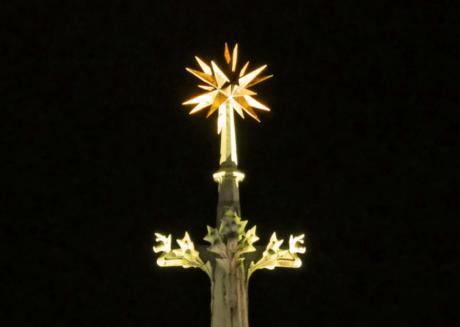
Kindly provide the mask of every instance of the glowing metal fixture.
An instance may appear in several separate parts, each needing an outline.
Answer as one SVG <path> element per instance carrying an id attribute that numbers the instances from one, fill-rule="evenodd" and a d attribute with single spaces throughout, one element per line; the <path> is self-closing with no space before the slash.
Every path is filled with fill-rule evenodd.
<path id="1" fill-rule="evenodd" d="M 236 139 L 233 112 L 235 111 L 244 119 L 244 112 L 257 121 L 261 122 L 254 109 L 266 111 L 271 111 L 268 107 L 255 99 L 256 93 L 249 89 L 252 87 L 274 76 L 272 75 L 258 76 L 268 67 L 264 65 L 247 73 L 246 72 L 249 66 L 249 61 L 238 71 L 238 44 L 235 45 L 231 54 L 227 43 L 225 43 L 224 56 L 227 66 L 223 70 L 213 61 L 208 65 L 198 57 L 195 58 L 202 71 L 189 68 L 185 69 L 206 84 L 204 85 L 199 85 L 199 88 L 206 91 L 184 102 L 183 105 L 195 105 L 190 112 L 191 115 L 209 107 L 207 117 L 211 116 L 214 112 L 218 111 L 217 128 L 218 134 L 221 134 L 221 153 L 220 164 L 228 160 L 237 164 Z"/>
<path id="2" fill-rule="evenodd" d="M 234 45 L 233 54 L 231 56 L 227 43 L 225 43 L 224 57 L 228 66 L 226 70 L 227 74 L 213 61 L 211 61 L 211 67 L 198 57 L 195 58 L 202 71 L 200 71 L 190 68 L 185 69 L 208 85 L 199 85 L 200 88 L 208 91 L 184 102 L 183 105 L 195 105 L 189 114 L 193 114 L 209 106 L 207 117 L 211 116 L 218 108 L 220 112 L 225 110 L 225 105 L 227 102 L 231 104 L 231 109 L 236 111 L 244 119 L 243 111 L 260 123 L 259 119 L 253 108 L 267 111 L 271 111 L 267 106 L 259 102 L 252 97 L 258 93 L 252 92 L 249 88 L 274 76 L 269 75 L 258 77 L 265 69 L 268 65 L 264 65 L 246 74 L 249 65 L 248 61 L 239 72 L 237 69 L 238 55 L 238 44 Z M 220 133 L 224 123 L 219 121 L 218 133 Z M 225 116 L 219 113 L 220 118 Z"/>

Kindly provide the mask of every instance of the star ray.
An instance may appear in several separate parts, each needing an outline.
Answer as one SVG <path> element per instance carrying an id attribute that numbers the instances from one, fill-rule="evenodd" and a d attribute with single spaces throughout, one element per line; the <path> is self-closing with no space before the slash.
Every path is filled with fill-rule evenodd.
<path id="1" fill-rule="evenodd" d="M 243 88 L 244 87 L 245 87 L 262 72 L 267 66 L 268 65 L 264 65 L 256 69 L 244 76 L 239 79 L 239 86 Z"/>
<path id="2" fill-rule="evenodd" d="M 202 89 L 207 91 L 211 91 L 215 89 L 214 88 L 210 86 L 204 85 L 198 85 L 198 87 Z"/>
<path id="3" fill-rule="evenodd" d="M 191 115 L 211 105 L 211 103 L 209 102 L 202 102 L 200 103 L 193 108 L 189 113 Z"/>
<path id="4" fill-rule="evenodd" d="M 229 79 L 217 65 L 214 61 L 211 61 L 212 69 L 213 67 L 214 74 L 217 84 L 217 88 L 219 88 L 219 89 L 227 82 L 229 82 Z"/>
<path id="5" fill-rule="evenodd" d="M 194 97 L 184 102 L 183 101 L 183 105 L 196 104 L 202 102 L 206 102 L 213 101 L 214 98 L 217 93 L 217 91 L 211 91 Z"/>
<path id="6" fill-rule="evenodd" d="M 255 78 L 252 82 L 247 85 L 247 88 L 250 88 L 260 83 L 273 77 L 275 75 L 265 75 L 267 76 L 263 76 Z"/>
<path id="7" fill-rule="evenodd" d="M 231 60 L 231 57 L 229 49 L 228 44 L 226 41 L 225 44 L 224 56 L 227 63 L 228 64 L 230 64 Z"/>
<path id="8" fill-rule="evenodd" d="M 206 83 L 213 87 L 215 87 L 217 86 L 216 81 L 214 77 L 206 74 L 202 72 L 190 68 L 186 68 L 187 71 L 195 76 Z"/>
<path id="9" fill-rule="evenodd" d="M 245 97 L 244 95 L 245 100 L 247 101 L 250 106 L 258 109 L 266 111 L 270 111 L 270 108 L 269 108 L 263 104 L 256 100 L 250 96 L 246 95 Z"/>
<path id="10" fill-rule="evenodd" d="M 213 103 L 207 115 L 207 118 L 213 114 L 227 99 L 227 98 L 224 94 L 220 93 L 218 93 L 215 98 Z"/>
<path id="11" fill-rule="evenodd" d="M 195 56 L 195 58 L 199 65 L 202 69 L 204 73 L 208 75 L 212 75 L 212 71 L 210 66 L 209 66 L 197 56 Z"/>
<path id="12" fill-rule="evenodd" d="M 234 47 L 233 51 L 232 60 L 232 72 L 235 72 L 237 64 L 238 58 L 238 45 L 237 43 Z"/>
<path id="13" fill-rule="evenodd" d="M 248 60 L 241 70 L 239 76 L 240 78 L 244 76 L 247 69 L 250 63 Z"/>
<path id="14" fill-rule="evenodd" d="M 244 112 L 243 114 L 244 109 L 234 98 L 230 98 L 230 102 L 233 108 L 240 116 L 240 117 L 244 119 Z"/>

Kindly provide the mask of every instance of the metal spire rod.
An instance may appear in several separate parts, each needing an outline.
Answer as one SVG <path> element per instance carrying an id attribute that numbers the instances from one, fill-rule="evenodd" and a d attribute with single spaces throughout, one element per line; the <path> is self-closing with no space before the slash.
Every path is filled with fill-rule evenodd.
<path id="1" fill-rule="evenodd" d="M 219 111 L 219 120 L 224 120 L 224 121 L 221 133 L 220 160 L 219 163 L 221 165 L 225 162 L 229 161 L 233 163 L 237 166 L 238 165 L 236 137 L 234 115 L 234 111 L 230 103 L 231 102 L 226 102 L 220 106 Z M 221 115 L 224 116 L 226 117 L 221 117 Z"/>

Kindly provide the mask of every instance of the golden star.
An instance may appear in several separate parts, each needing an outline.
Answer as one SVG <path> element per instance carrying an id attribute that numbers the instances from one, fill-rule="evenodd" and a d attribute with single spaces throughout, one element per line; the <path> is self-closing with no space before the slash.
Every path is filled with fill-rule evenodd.
<path id="1" fill-rule="evenodd" d="M 207 84 L 198 86 L 207 92 L 201 94 L 183 103 L 183 105 L 196 105 L 189 113 L 193 114 L 205 108 L 210 107 L 206 117 L 209 117 L 219 108 L 218 131 L 219 135 L 223 126 L 223 121 L 221 111 L 223 112 L 227 103 L 244 119 L 244 112 L 259 122 L 261 122 L 253 108 L 267 111 L 271 111 L 268 107 L 255 99 L 254 97 L 257 93 L 253 92 L 250 88 L 274 76 L 273 75 L 259 76 L 268 66 L 264 65 L 246 74 L 249 64 L 249 60 L 241 69 L 237 70 L 238 56 L 238 44 L 235 45 L 231 55 L 227 43 L 225 43 L 224 57 L 228 66 L 225 73 L 213 60 L 210 66 L 198 57 L 195 58 L 202 71 L 186 68 L 186 70 Z"/>

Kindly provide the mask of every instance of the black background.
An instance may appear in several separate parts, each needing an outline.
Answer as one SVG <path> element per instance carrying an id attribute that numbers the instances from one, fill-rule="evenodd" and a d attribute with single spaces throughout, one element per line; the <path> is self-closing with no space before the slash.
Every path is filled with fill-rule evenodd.
<path id="1" fill-rule="evenodd" d="M 456 315 L 449 292 L 454 274 L 456 228 L 450 228 L 459 182 L 456 132 L 460 130 L 457 83 L 459 30 L 453 2 L 400 2 L 298 1 L 268 3 L 219 1 L 209 2 L 131 1 L 26 2 L 7 6 L 2 10 L 8 25 L 4 39 L 2 94 L 8 116 L 3 122 L 6 172 L 2 210 L 2 242 L 7 253 L 2 260 L 2 288 L 8 303 L 1 311 L 7 326 L 209 326 L 209 283 L 205 274 L 197 270 L 161 269 L 154 264 L 153 231 L 159 231 L 180 237 L 186 229 L 199 244 L 207 226 L 214 223 L 217 191 L 211 175 L 217 169 L 219 145 L 214 118 L 206 120 L 203 114 L 190 117 L 180 103 L 197 92 L 196 79 L 185 72 L 184 66 L 196 66 L 192 56 L 222 59 L 224 41 L 240 43 L 241 61 L 250 60 L 254 65 L 267 63 L 275 78 L 257 87 L 261 100 L 273 108 L 271 113 L 261 113 L 261 125 L 249 119 L 237 121 L 240 167 L 248 176 L 241 186 L 242 216 L 257 226 L 263 245 L 275 229 L 282 238 L 292 233 L 306 233 L 308 252 L 301 270 L 258 271 L 250 283 L 250 326 L 443 326 Z"/>

